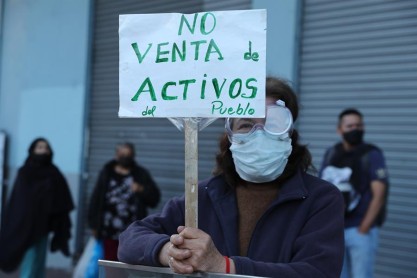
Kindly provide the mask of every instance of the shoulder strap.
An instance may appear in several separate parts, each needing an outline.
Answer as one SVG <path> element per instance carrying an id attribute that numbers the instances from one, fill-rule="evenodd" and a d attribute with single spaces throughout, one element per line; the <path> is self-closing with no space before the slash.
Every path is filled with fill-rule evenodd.
<path id="1" fill-rule="evenodd" d="M 362 168 L 365 173 L 367 173 L 369 172 L 370 164 L 369 155 L 370 151 L 377 149 L 378 149 L 377 147 L 371 144 L 365 144 L 362 148 L 361 160 Z"/>
<path id="2" fill-rule="evenodd" d="M 339 143 L 328 149 L 328 150 L 325 155 L 324 160 L 324 165 L 330 165 L 333 158 L 337 151 L 340 147 L 341 143 Z"/>

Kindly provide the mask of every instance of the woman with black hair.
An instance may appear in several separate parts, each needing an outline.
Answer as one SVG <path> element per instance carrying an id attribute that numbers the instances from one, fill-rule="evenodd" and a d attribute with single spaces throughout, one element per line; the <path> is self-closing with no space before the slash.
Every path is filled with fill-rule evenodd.
<path id="1" fill-rule="evenodd" d="M 150 216 L 141 221 L 134 222 L 121 236 L 118 254 L 120 261 L 132 264 L 141 264 L 155 266 L 169 266 L 174 272 L 186 274 L 196 271 L 227 273 L 268 277 L 339 277 L 342 265 L 344 245 L 343 234 L 343 201 L 340 192 L 332 185 L 306 172 L 311 166 L 311 155 L 306 147 L 298 143 L 298 134 L 293 125 L 298 115 L 298 107 L 296 95 L 286 83 L 276 78 L 266 78 L 266 118 L 231 118 L 226 120 L 226 131 L 220 142 L 220 152 L 217 157 L 217 167 L 213 178 L 200 182 L 198 196 L 198 228 L 184 227 L 184 198 L 175 198 L 168 202 L 160 214 Z"/>
<path id="2" fill-rule="evenodd" d="M 19 169 L 12 193 L 4 214 L 4 220 L 0 235 L 0 269 L 9 272 L 15 270 L 21 263 L 20 272 L 20 277 L 45 277 L 45 265 L 47 249 L 48 233 L 53 232 L 50 248 L 52 252 L 59 250 L 65 255 L 69 257 L 68 241 L 70 237 L 70 229 L 71 225 L 69 214 L 74 207 L 72 198 L 66 180 L 60 171 L 52 162 L 53 152 L 47 140 L 43 138 L 38 138 L 31 143 L 28 152 L 28 156 L 23 166 Z"/>

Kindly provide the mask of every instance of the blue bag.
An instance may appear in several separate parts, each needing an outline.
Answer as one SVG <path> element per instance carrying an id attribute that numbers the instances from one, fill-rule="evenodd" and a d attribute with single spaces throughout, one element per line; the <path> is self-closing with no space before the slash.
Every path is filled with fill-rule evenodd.
<path id="1" fill-rule="evenodd" d="M 103 242 L 100 240 L 94 239 L 95 241 L 92 250 L 91 256 L 88 264 L 86 269 L 85 278 L 95 278 L 99 277 L 99 273 L 98 260 L 103 259 L 104 257 L 104 251 Z"/>
<path id="2" fill-rule="evenodd" d="M 72 278 L 95 278 L 99 277 L 98 260 L 104 258 L 104 252 L 103 245 L 102 241 L 98 240 L 97 241 L 94 237 L 90 237 L 79 260 L 78 261 L 74 270 Z"/>

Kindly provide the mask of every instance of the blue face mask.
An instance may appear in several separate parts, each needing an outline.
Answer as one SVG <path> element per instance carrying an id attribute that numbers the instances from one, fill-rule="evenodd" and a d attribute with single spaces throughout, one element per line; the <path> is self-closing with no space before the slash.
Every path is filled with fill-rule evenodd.
<path id="1" fill-rule="evenodd" d="M 233 158 L 236 170 L 240 177 L 245 181 L 257 183 L 263 183 L 273 181 L 281 175 L 285 168 L 292 150 L 291 141 L 291 137 L 280 138 L 278 137 L 274 138 L 266 134 L 264 130 L 257 130 L 244 142 L 241 143 L 233 142 L 230 148 Z"/>

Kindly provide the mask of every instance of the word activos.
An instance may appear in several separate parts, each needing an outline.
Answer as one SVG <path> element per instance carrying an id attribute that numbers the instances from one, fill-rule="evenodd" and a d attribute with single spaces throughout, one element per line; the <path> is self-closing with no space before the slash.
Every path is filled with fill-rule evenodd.
<path id="1" fill-rule="evenodd" d="M 189 79 L 165 82 L 162 88 L 155 88 L 149 76 L 142 83 L 136 93 L 131 99 L 131 101 L 138 101 L 139 97 L 144 93 L 148 93 L 152 101 L 158 101 L 157 94 L 159 95 L 162 100 L 172 101 L 182 97 L 182 100 L 187 100 L 188 92 L 199 93 L 199 99 L 206 99 L 206 90 L 209 88 L 212 93 L 214 92 L 216 98 L 218 99 L 225 96 L 222 94 L 227 94 L 230 99 L 242 98 L 253 99 L 256 97 L 258 89 L 257 84 L 257 80 L 254 78 L 249 78 L 245 80 L 238 78 L 231 80 L 224 78 L 220 80 L 216 78 L 212 78 L 208 83 L 205 78 L 199 82 L 195 79 Z M 203 77 L 208 77 L 205 73 Z"/>
<path id="2" fill-rule="evenodd" d="M 214 78 L 210 80 L 204 79 L 198 83 L 196 79 L 188 79 L 176 81 L 168 81 L 160 88 L 155 88 L 149 76 L 142 83 L 136 94 L 132 97 L 131 101 L 138 101 L 140 96 L 143 98 L 142 94 L 149 94 L 150 100 L 155 101 L 161 100 L 168 101 L 172 101 L 181 100 L 186 101 L 189 95 L 189 91 L 193 94 L 198 93 L 200 99 L 205 99 L 208 91 L 215 96 L 217 100 L 211 102 L 211 114 L 230 115 L 236 114 L 241 115 L 253 115 L 255 111 L 251 106 L 249 102 L 243 105 L 239 103 L 237 107 L 225 107 L 221 98 L 224 100 L 226 98 L 235 99 L 240 97 L 242 99 L 255 99 L 258 90 L 256 78 L 249 78 L 245 80 L 238 78 L 231 80 L 224 78 L 221 80 Z M 144 116 L 155 116 L 156 106 L 149 108 L 147 106 L 145 110 L 140 113 Z M 207 77 L 206 73 L 203 77 Z"/>

